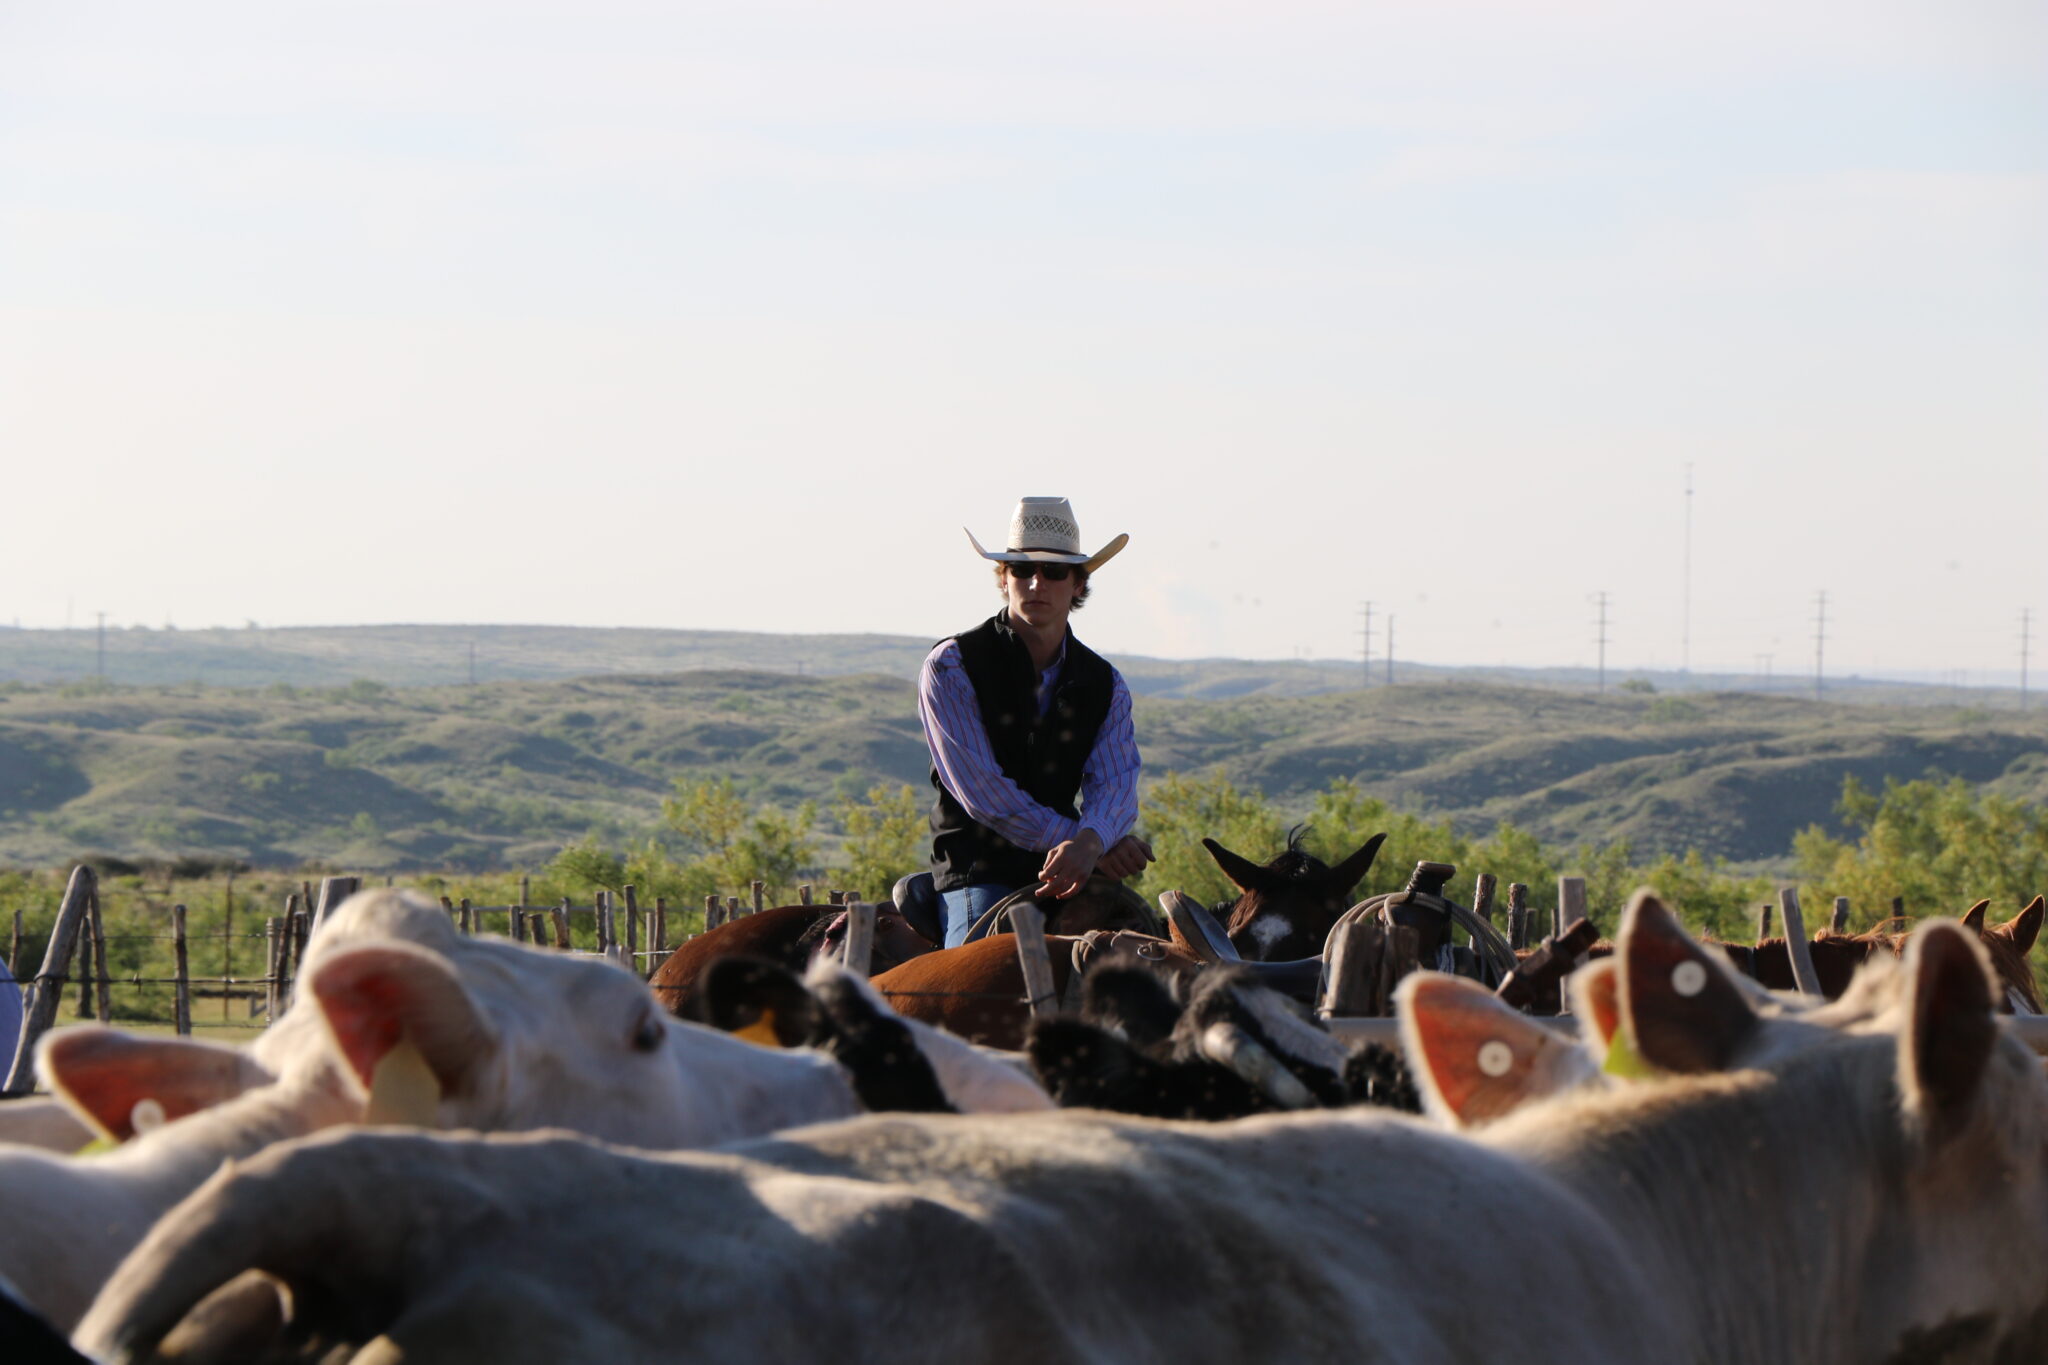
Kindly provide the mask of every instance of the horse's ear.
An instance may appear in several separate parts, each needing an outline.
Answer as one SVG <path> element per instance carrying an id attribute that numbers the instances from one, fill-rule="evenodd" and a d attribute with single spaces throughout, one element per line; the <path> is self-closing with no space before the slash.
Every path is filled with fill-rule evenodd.
<path id="1" fill-rule="evenodd" d="M 2044 907 L 2048 907 L 2048 899 L 2038 895 L 2011 920 L 1998 927 L 2004 931 L 2017 951 L 2024 956 L 2031 951 L 2042 927 L 2044 916 Z"/>
<path id="2" fill-rule="evenodd" d="M 1242 891 L 1248 892 L 1266 887 L 1267 879 L 1263 869 L 1229 850 L 1216 841 L 1205 837 L 1202 844 L 1229 880 Z"/>
<path id="3" fill-rule="evenodd" d="M 695 1001 L 700 1020 L 710 1026 L 767 1046 L 789 1048 L 807 1044 L 820 1032 L 822 1024 L 818 1004 L 802 979 L 778 963 L 741 954 L 714 959 L 703 972 Z"/>
<path id="4" fill-rule="evenodd" d="M 1342 892 L 1346 898 L 1367 874 L 1387 836 L 1383 831 L 1371 837 L 1358 849 L 1331 870 L 1326 880 L 1327 886 Z"/>
<path id="5" fill-rule="evenodd" d="M 1910 1016 L 1905 1025 L 1899 1052 L 1899 1082 L 1908 1112 L 1917 1113 L 1937 1138 L 1953 1132 L 1966 1121 L 1998 1035 L 1991 974 L 1982 947 L 1954 922 L 1934 921 L 1919 929 L 1908 942 L 1905 961 L 1912 992 Z"/>
<path id="6" fill-rule="evenodd" d="M 1638 890 L 1624 913 L 1616 950 L 1619 967 L 1618 1016 L 1642 1059 L 1661 1070 L 1682 1073 L 1707 1072 L 1726 1068 L 1757 1025 L 1758 1017 L 1721 956 L 1699 945 L 1652 891 Z"/>
<path id="7" fill-rule="evenodd" d="M 1496 1119 L 1525 1104 L 1571 1087 L 1594 1074 L 1590 1060 L 1568 1040 L 1501 1003 L 1491 992 L 1463 978 L 1435 972 L 1410 973 L 1396 992 L 1396 1010 L 1404 1049 L 1429 1114 L 1455 1127 L 1469 1127 Z"/>
<path id="8" fill-rule="evenodd" d="M 1988 898 L 1979 900 L 1968 909 L 1961 918 L 1961 924 L 1969 933 L 1981 935 L 1985 928 L 1986 916 L 1990 902 Z"/>

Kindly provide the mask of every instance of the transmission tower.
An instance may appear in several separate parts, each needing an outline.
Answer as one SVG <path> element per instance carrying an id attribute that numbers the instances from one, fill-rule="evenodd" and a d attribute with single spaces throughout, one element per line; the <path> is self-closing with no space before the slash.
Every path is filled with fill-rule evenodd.
<path id="1" fill-rule="evenodd" d="M 1360 609 L 1363 623 L 1360 632 L 1362 640 L 1362 685 L 1369 688 L 1371 684 L 1370 671 L 1370 646 L 1372 625 L 1373 603 L 1369 601 L 1363 603 Z"/>
<path id="2" fill-rule="evenodd" d="M 2030 609 L 2023 609 L 2021 617 L 2020 646 L 2020 686 L 2019 705 L 2022 712 L 2027 709 L 2028 697 L 2029 664 L 2031 647 L 2030 632 Z"/>
<path id="3" fill-rule="evenodd" d="M 1392 685 L 1394 678 L 1394 613 L 1388 612 L 1386 620 L 1386 644 L 1385 681 L 1387 685 Z"/>
<path id="4" fill-rule="evenodd" d="M 1608 594 L 1602 590 L 1592 596 L 1598 611 L 1596 623 L 1597 679 L 1597 692 L 1604 695 L 1605 685 L 1605 656 L 1609 638 L 1607 634 L 1607 614 Z"/>
<path id="5" fill-rule="evenodd" d="M 1691 567 L 1693 495 L 1692 465 L 1689 461 L 1685 467 L 1684 518 L 1682 585 L 1682 619 L 1681 674 L 1689 674 Z"/>
<path id="6" fill-rule="evenodd" d="M 1814 684 L 1814 696 L 1816 700 L 1821 700 L 1823 689 L 1823 659 L 1826 619 L 1827 594 L 1824 589 L 1817 593 L 1817 609 L 1815 643 Z"/>

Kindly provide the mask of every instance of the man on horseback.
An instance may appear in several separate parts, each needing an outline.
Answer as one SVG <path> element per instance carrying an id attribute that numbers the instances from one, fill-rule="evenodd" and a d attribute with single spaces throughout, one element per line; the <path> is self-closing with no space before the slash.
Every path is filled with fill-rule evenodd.
<path id="1" fill-rule="evenodd" d="M 1005 608 L 972 630 L 940 642 L 922 664 L 918 707 L 933 761 L 933 880 L 945 908 L 945 947 L 959 946 L 983 912 L 1014 890 L 1042 882 L 1056 897 L 1075 895 L 1093 872 L 1122 879 L 1153 861 L 1150 846 L 1129 833 L 1136 820 L 1140 758 L 1134 741 L 1129 690 L 1119 672 L 1072 636 L 1067 619 L 1088 598 L 1090 574 L 1122 549 L 1129 537 L 1121 534 L 1092 556 L 1081 552 L 1078 528 L 1067 498 L 1027 497 L 1019 501 L 1004 550 L 990 553 L 968 532 L 975 550 L 994 564 Z"/>

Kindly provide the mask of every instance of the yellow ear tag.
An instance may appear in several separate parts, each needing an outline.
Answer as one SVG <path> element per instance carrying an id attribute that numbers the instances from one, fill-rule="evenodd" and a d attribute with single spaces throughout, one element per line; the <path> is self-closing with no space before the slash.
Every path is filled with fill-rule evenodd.
<path id="1" fill-rule="evenodd" d="M 379 1061 L 374 1070 L 363 1123 L 433 1127 L 437 1125 L 440 1086 L 431 1069 L 408 1037 L 401 1037 L 400 1041 Z"/>
<path id="2" fill-rule="evenodd" d="M 1607 1074 L 1630 1079 L 1650 1079 L 1661 1074 L 1643 1058 L 1629 1039 L 1625 1029 L 1617 1028 L 1611 1039 L 1602 1069 Z"/>
<path id="3" fill-rule="evenodd" d="M 72 1155 L 82 1157 L 99 1155 L 117 1150 L 120 1144 L 111 1138 L 102 1136 L 77 1149 Z"/>
<path id="4" fill-rule="evenodd" d="M 775 1016 L 773 1010 L 764 1010 L 760 1018 L 752 1023 L 733 1031 L 732 1035 L 762 1046 L 779 1049 L 782 1045 L 774 1027 Z"/>

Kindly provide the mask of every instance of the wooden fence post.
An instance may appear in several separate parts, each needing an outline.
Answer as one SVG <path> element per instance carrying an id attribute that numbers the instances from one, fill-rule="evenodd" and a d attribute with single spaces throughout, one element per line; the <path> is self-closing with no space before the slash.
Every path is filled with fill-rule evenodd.
<path id="1" fill-rule="evenodd" d="M 96 1020 L 103 1025 L 111 1023 L 110 979 L 107 961 L 106 939 L 99 895 L 96 884 L 90 903 L 90 920 L 93 940 L 96 987 Z"/>
<path id="2" fill-rule="evenodd" d="M 667 921 L 668 908 L 665 897 L 657 896 L 655 904 L 652 940 L 655 952 L 665 957 L 668 952 Z"/>
<path id="3" fill-rule="evenodd" d="M 571 933 L 569 912 L 571 908 L 570 898 L 566 895 L 562 897 L 560 906 L 552 911 L 555 940 L 555 944 L 558 950 L 567 951 L 571 949 L 573 941 Z"/>
<path id="4" fill-rule="evenodd" d="M 1490 925 L 1493 919 L 1493 903 L 1497 882 L 1496 876 L 1490 873 L 1478 873 L 1475 880 L 1472 908 L 1476 915 Z"/>
<path id="5" fill-rule="evenodd" d="M 599 926 L 599 953 L 614 962 L 620 961 L 622 948 L 617 930 L 615 901 L 612 893 L 607 890 L 598 892 L 597 907 Z"/>
<path id="6" fill-rule="evenodd" d="M 1831 928 L 1834 933 L 1841 934 L 1846 932 L 1850 917 L 1850 903 L 1847 897 L 1834 897 Z"/>
<path id="7" fill-rule="evenodd" d="M 848 922 L 843 961 L 847 971 L 863 977 L 869 976 L 877 910 L 874 904 L 856 901 L 847 911 Z"/>
<path id="8" fill-rule="evenodd" d="M 462 897 L 459 903 L 460 924 L 461 930 L 465 935 L 473 935 L 477 928 L 477 917 L 473 911 L 470 898 Z"/>
<path id="9" fill-rule="evenodd" d="M 99 999 L 98 1021 L 105 1024 L 109 1018 L 104 1001 L 106 987 L 99 982 L 105 975 L 105 939 L 96 879 L 88 898 L 84 934 L 79 947 L 80 987 L 76 1016 L 81 1019 L 95 1017 L 95 997 Z"/>
<path id="10" fill-rule="evenodd" d="M 530 875 L 522 874 L 519 885 L 518 907 L 523 910 L 528 906 L 530 899 Z"/>
<path id="11" fill-rule="evenodd" d="M 313 916 L 307 908 L 302 907 L 288 917 L 285 927 L 289 941 L 285 959 L 280 965 L 284 983 L 285 1004 L 288 1009 L 295 991 L 296 973 L 301 968 L 311 932 Z"/>
<path id="12" fill-rule="evenodd" d="M 1779 890 L 1780 911 L 1785 930 L 1787 946 L 1795 980 L 1802 994 L 1819 999 L 1822 994 L 1806 937 L 1797 889 L 1793 887 L 1786 887 Z"/>
<path id="13" fill-rule="evenodd" d="M 268 1022 L 275 1023 L 282 1010 L 283 986 L 283 957 L 287 941 L 283 932 L 283 920 L 279 917 L 269 917 L 266 922 L 267 959 L 266 980 L 266 1015 Z M 224 996 L 228 987 L 223 985 Z"/>
<path id="14" fill-rule="evenodd" d="M 752 913 L 760 913 L 765 907 L 765 883 L 760 880 L 753 880 L 751 884 L 751 891 Z"/>
<path id="15" fill-rule="evenodd" d="M 322 879 L 317 906 L 313 916 L 311 928 L 316 931 L 331 911 L 360 889 L 361 883 L 359 876 L 331 876 Z"/>
<path id="16" fill-rule="evenodd" d="M 742 915 L 741 902 L 738 896 L 727 897 L 726 906 L 726 922 L 737 921 Z"/>
<path id="17" fill-rule="evenodd" d="M 715 894 L 706 894 L 703 916 L 703 930 L 707 931 L 717 926 L 722 920 L 722 907 L 719 897 Z"/>
<path id="18" fill-rule="evenodd" d="M 1757 926 L 1757 940 L 1759 944 L 1770 936 L 1773 919 L 1773 906 L 1767 902 L 1759 906 Z"/>
<path id="19" fill-rule="evenodd" d="M 1905 909 L 1903 897 L 1895 896 L 1891 899 L 1891 917 L 1896 919 L 1905 917 Z"/>
<path id="20" fill-rule="evenodd" d="M 174 958 L 174 1029 L 179 1036 L 190 1036 L 192 1029 L 190 1011 L 190 989 L 187 932 L 187 907 L 181 903 L 173 904 L 171 917 Z"/>
<path id="21" fill-rule="evenodd" d="M 1347 916 L 1335 927 L 1326 950 L 1326 971 L 1318 1013 L 1323 1018 L 1375 1014 L 1375 995 L 1385 943 L 1385 931 L 1376 915 Z"/>
<path id="22" fill-rule="evenodd" d="M 624 962 L 628 967 L 644 977 L 647 973 L 641 972 L 640 949 L 641 918 L 634 886 L 628 885 L 623 888 L 626 947 Z"/>
<path id="23" fill-rule="evenodd" d="M 806 906 L 811 905 L 813 892 L 811 884 L 805 883 L 798 886 L 799 903 Z"/>
<path id="24" fill-rule="evenodd" d="M 1008 911 L 1016 942 L 1029 1010 L 1034 1017 L 1046 1017 L 1057 1008 L 1055 982 L 1044 934 L 1044 916 L 1036 905 L 1027 901 L 1014 904 Z"/>
<path id="25" fill-rule="evenodd" d="M 1528 944 L 1528 930 L 1527 885 L 1520 883 L 1510 883 L 1508 890 L 1508 915 L 1510 946 L 1517 951 L 1525 949 Z"/>
<path id="26" fill-rule="evenodd" d="M 525 910 L 515 905 L 510 911 L 510 922 L 511 936 L 515 942 L 523 943 L 527 942 L 527 931 Z"/>
<path id="27" fill-rule="evenodd" d="M 33 1084 L 34 1045 L 55 1020 L 61 1000 L 66 968 L 77 946 L 89 901 L 97 883 L 93 869 L 80 863 L 72 871 L 51 932 L 41 968 L 25 993 L 22 1027 L 4 1086 L 0 1090 L 9 1093 L 28 1090 Z"/>

